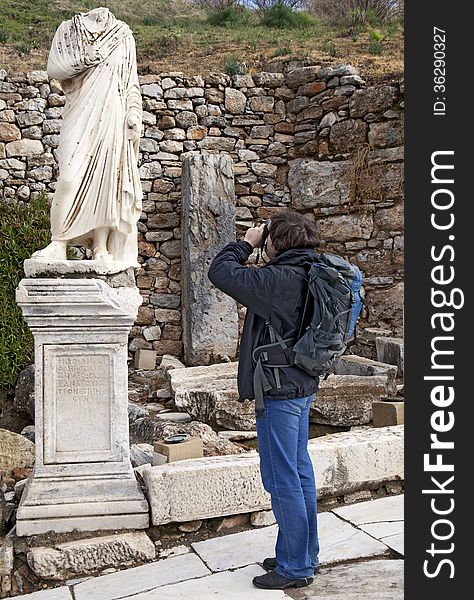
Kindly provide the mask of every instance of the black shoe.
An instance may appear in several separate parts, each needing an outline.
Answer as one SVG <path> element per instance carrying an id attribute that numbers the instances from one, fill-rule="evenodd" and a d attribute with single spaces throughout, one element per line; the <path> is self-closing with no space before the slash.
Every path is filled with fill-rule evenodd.
<path id="1" fill-rule="evenodd" d="M 262 564 L 262 567 L 268 572 L 274 570 L 277 566 L 277 562 L 276 558 L 265 558 Z"/>
<path id="2" fill-rule="evenodd" d="M 276 558 L 265 558 L 262 564 L 262 567 L 268 572 L 274 570 L 277 566 L 277 562 Z M 314 569 L 314 574 L 315 574 L 319 573 L 320 569 L 320 565 L 317 565 Z"/>
<path id="3" fill-rule="evenodd" d="M 313 577 L 309 577 L 296 579 L 291 579 L 281 576 L 274 570 L 262 575 L 254 577 L 252 581 L 255 586 L 260 588 L 267 589 L 281 590 L 289 588 L 297 588 L 304 587 L 310 584 L 314 581 Z"/>

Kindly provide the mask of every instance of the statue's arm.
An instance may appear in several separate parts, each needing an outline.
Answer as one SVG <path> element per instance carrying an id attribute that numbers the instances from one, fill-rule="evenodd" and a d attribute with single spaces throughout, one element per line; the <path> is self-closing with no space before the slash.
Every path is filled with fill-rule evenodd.
<path id="1" fill-rule="evenodd" d="M 130 60 L 129 79 L 127 89 L 126 114 L 127 126 L 129 138 L 134 141 L 138 141 L 141 132 L 142 118 L 142 101 L 136 63 L 136 52 L 134 38 L 130 38 L 130 48 L 129 54 Z"/>

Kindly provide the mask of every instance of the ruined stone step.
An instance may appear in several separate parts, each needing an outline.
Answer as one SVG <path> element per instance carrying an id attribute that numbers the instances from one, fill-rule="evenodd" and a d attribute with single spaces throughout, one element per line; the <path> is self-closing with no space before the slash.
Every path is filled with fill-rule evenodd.
<path id="1" fill-rule="evenodd" d="M 372 403 L 383 396 L 396 394 L 396 367 L 356 356 L 346 356 L 339 363 L 337 373 L 321 380 L 315 402 L 311 410 L 311 419 L 313 423 L 336 426 L 349 426 L 369 424 L 372 419 Z M 255 410 L 253 401 L 238 402 L 237 379 L 237 361 L 215 365 L 174 369 L 168 372 L 172 391 L 177 408 L 186 411 L 196 419 L 211 425 L 214 429 L 255 430 Z"/>
<path id="2" fill-rule="evenodd" d="M 310 412 L 310 421 L 319 424 L 338 426 L 346 426 L 365 425 L 371 422 L 373 414 L 372 409 L 373 402 L 377 401 L 384 395 L 387 388 L 387 377 L 383 376 L 331 375 L 326 379 L 321 381 L 320 386 Z"/>
<path id="3" fill-rule="evenodd" d="M 390 395 L 396 395 L 397 391 L 397 385 L 396 381 L 397 373 L 397 368 L 395 365 L 373 360 L 368 358 L 356 355 L 343 355 L 340 359 L 336 366 L 335 374 L 340 375 L 376 376 L 386 376 L 387 380 L 387 385 Z"/>
<path id="4" fill-rule="evenodd" d="M 182 522 L 270 509 L 270 496 L 263 488 L 260 475 L 258 454 L 254 451 L 239 455 L 185 460 L 154 467 L 147 465 L 138 468 L 145 482 L 147 498 L 150 504 L 153 524 L 158 525 L 171 522 Z M 404 426 L 374 429 L 370 428 L 328 435 L 308 441 L 308 449 L 315 468 L 316 483 L 320 500 L 365 489 L 375 489 L 380 483 L 404 478 Z"/>

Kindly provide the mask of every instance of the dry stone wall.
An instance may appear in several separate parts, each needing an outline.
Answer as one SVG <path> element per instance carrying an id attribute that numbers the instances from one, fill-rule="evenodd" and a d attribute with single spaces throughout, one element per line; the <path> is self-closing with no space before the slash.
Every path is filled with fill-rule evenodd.
<path id="1" fill-rule="evenodd" d="M 264 73 L 230 76 L 223 74 L 191 77 L 178 73 L 140 76 L 145 123 L 140 144 L 140 173 L 144 192 L 142 213 L 139 223 L 139 248 L 141 268 L 136 279 L 144 301 L 131 334 L 130 347 L 131 356 L 141 349 L 183 356 L 181 306 L 181 263 L 182 157 L 190 151 L 226 152 L 232 157 L 235 179 L 237 236 L 241 236 L 254 219 L 264 219 L 289 206 L 318 222 L 325 243 L 324 250 L 340 253 L 359 265 L 365 276 L 365 289 L 368 308 L 364 322 L 373 327 L 390 328 L 396 336 L 401 333 L 403 289 L 403 80 L 368 85 L 349 64 L 333 68 L 314 66 L 297 68 L 285 73 Z M 55 157 L 65 99 L 58 81 L 50 80 L 44 70 L 11 76 L 0 70 L 0 192 L 8 202 L 27 201 L 43 190 L 52 195 L 56 186 L 57 166 Z"/>

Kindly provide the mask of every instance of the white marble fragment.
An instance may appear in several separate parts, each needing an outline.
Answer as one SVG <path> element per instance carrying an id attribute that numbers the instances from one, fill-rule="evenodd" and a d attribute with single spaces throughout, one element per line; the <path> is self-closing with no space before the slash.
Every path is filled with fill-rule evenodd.
<path id="1" fill-rule="evenodd" d="M 265 590 L 257 588 L 252 584 L 253 577 L 264 574 L 263 569 L 255 564 L 245 568 L 212 575 L 198 579 L 188 580 L 177 584 L 160 587 L 149 592 L 133 596 L 129 600 L 210 600 L 214 598 L 225 600 L 284 600 L 288 598 L 283 591 L 275 590 Z"/>
<path id="2" fill-rule="evenodd" d="M 171 557 L 141 566 L 92 579 L 78 585 L 74 587 L 75 600 L 116 600 L 151 590 L 158 587 L 188 579 L 192 579 L 210 574 L 209 570 L 195 553 Z"/>

